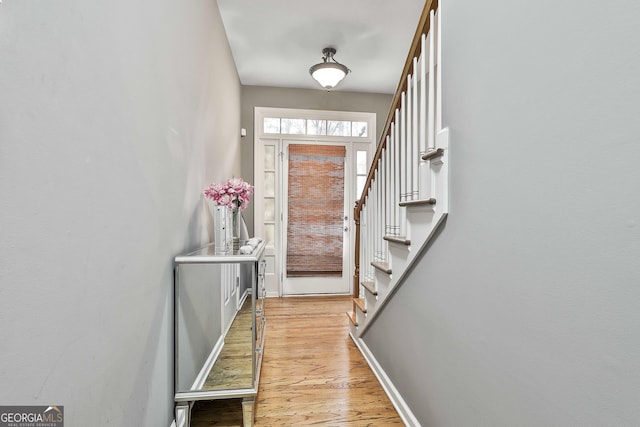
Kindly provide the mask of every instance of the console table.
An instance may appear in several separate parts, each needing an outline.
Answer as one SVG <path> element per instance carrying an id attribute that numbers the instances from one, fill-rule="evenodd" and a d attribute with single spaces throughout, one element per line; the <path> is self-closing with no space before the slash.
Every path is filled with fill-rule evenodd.
<path id="1" fill-rule="evenodd" d="M 174 306 L 174 381 L 176 426 L 190 427 L 191 410 L 195 401 L 219 399 L 242 398 L 243 421 L 244 427 L 253 426 L 255 400 L 258 390 L 264 340 L 265 316 L 263 303 L 265 262 L 263 258 L 265 242 L 259 242 L 250 254 L 241 253 L 238 249 L 226 251 L 216 251 L 215 245 L 211 244 L 192 252 L 175 257 Z"/>

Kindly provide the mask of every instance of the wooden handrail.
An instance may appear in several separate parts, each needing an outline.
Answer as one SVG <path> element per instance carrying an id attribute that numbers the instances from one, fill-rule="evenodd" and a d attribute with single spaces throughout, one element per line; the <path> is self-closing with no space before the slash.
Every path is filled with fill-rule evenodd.
<path id="1" fill-rule="evenodd" d="M 365 196 L 371 188 L 372 183 L 378 161 L 382 155 L 382 151 L 386 145 L 386 138 L 390 133 L 392 124 L 395 118 L 395 111 L 400 108 L 402 97 L 402 93 L 406 91 L 407 87 L 407 78 L 411 72 L 414 57 L 419 57 L 421 53 L 421 42 L 422 34 L 428 34 L 430 29 L 431 23 L 429 18 L 431 10 L 435 11 L 438 7 L 438 0 L 426 0 L 417 28 L 412 41 L 396 91 L 391 103 L 391 107 L 371 164 L 360 200 L 357 201 L 354 210 L 354 217 L 356 230 L 355 253 L 354 261 L 355 265 L 353 287 L 353 297 L 359 297 L 360 276 L 359 272 L 360 252 L 360 215 L 364 205 Z"/>
<path id="2" fill-rule="evenodd" d="M 375 166 L 382 155 L 382 151 L 385 147 L 386 143 L 386 137 L 390 135 L 391 125 L 394 121 L 395 117 L 395 110 L 400 108 L 402 92 L 406 91 L 407 77 L 411 72 L 414 57 L 419 57 L 421 48 L 421 40 L 422 34 L 428 34 L 431 24 L 429 17 L 431 10 L 436 10 L 438 6 L 438 0 L 427 0 L 424 8 L 405 63 L 395 94 L 392 100 L 391 107 L 372 162 L 372 166 L 369 171 L 362 195 L 361 199 L 356 203 L 356 209 L 360 212 L 364 204 L 364 197 L 370 189 L 375 171 Z"/>

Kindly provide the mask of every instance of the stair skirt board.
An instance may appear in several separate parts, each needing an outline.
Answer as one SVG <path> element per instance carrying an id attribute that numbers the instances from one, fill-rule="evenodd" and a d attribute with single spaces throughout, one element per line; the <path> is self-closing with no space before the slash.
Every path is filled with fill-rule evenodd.
<path id="1" fill-rule="evenodd" d="M 433 224 L 429 233 L 420 246 L 415 252 L 407 266 L 397 278 L 377 271 L 375 277 L 376 285 L 380 291 L 376 302 L 375 309 L 371 310 L 367 317 L 366 322 L 358 325 L 358 331 L 357 336 L 362 336 L 382 309 L 391 298 L 404 280 L 405 276 L 411 272 L 417 259 L 428 247 L 431 243 L 433 237 L 439 233 L 441 226 L 449 214 L 441 212 Z"/>
<path id="2" fill-rule="evenodd" d="M 421 425 L 409 407 L 393 384 L 390 379 L 375 358 L 362 338 L 356 338 L 352 331 L 350 335 L 354 343 L 365 359 L 378 380 L 380 384 L 392 403 L 405 425 L 411 427 L 421 427 Z"/>

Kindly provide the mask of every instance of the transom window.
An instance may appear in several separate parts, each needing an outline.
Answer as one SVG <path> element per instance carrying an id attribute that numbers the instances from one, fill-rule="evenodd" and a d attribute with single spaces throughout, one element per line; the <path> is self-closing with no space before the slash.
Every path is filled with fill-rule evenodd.
<path id="1" fill-rule="evenodd" d="M 364 121 L 353 121 L 335 120 L 313 119 L 283 118 L 265 117 L 263 120 L 263 130 L 265 134 L 278 134 L 299 135 L 322 136 L 332 136 L 358 138 L 368 138 L 368 122 Z"/>

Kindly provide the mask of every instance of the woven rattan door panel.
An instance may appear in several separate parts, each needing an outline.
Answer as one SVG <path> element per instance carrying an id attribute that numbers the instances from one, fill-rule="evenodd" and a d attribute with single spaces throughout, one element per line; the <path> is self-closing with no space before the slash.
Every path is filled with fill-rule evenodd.
<path id="1" fill-rule="evenodd" d="M 289 146 L 288 167 L 288 210 L 286 272 L 287 277 L 343 276 L 343 257 L 345 160 L 346 150 L 344 146 L 292 144 Z"/>

